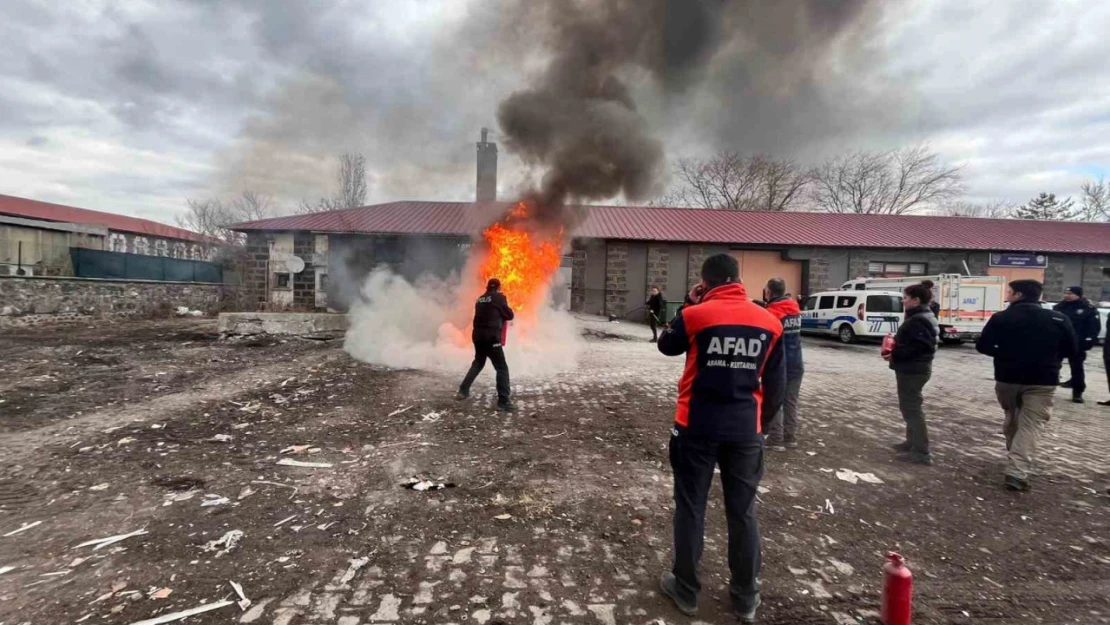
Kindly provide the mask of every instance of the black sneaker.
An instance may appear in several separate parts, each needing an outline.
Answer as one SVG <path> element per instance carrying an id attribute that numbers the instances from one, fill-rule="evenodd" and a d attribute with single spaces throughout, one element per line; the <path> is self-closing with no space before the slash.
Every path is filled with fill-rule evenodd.
<path id="1" fill-rule="evenodd" d="M 1031 487 L 1028 481 L 1007 475 L 1004 481 L 1004 485 L 1007 490 L 1019 492 L 1025 492 L 1029 491 Z"/>
<path id="2" fill-rule="evenodd" d="M 932 455 L 927 453 L 925 454 L 911 451 L 911 452 L 897 456 L 898 460 L 915 464 L 920 464 L 930 466 L 933 464 L 933 459 Z"/>
<path id="3" fill-rule="evenodd" d="M 796 439 L 788 439 L 784 441 L 784 445 L 786 449 L 798 449 L 798 443 Z"/>
<path id="4" fill-rule="evenodd" d="M 909 452 L 912 448 L 911 443 L 907 441 L 903 441 L 903 442 L 893 445 L 893 449 L 897 452 Z"/>
<path id="5" fill-rule="evenodd" d="M 1079 394 L 1073 393 L 1072 400 L 1070 400 L 1074 403 L 1081 404 L 1085 403 L 1085 400 L 1083 398 L 1082 394 Z"/>
<path id="6" fill-rule="evenodd" d="M 685 615 L 693 617 L 697 614 L 697 604 L 685 601 L 679 597 L 676 578 L 672 572 L 665 572 L 662 576 L 660 582 L 660 587 L 663 594 L 672 600 L 677 609 Z"/>
<path id="7" fill-rule="evenodd" d="M 1067 380 L 1069 381 L 1064 382 L 1059 385 L 1062 388 L 1066 388 L 1068 389 L 1073 388 L 1074 385 L 1072 380 Z"/>
<path id="8" fill-rule="evenodd" d="M 1110 400 L 1106 400 L 1108 401 L 1097 402 L 1097 405 L 1102 406 L 1110 407 Z"/>
<path id="9" fill-rule="evenodd" d="M 765 442 L 765 447 L 770 450 L 781 452 L 786 452 L 786 447 L 782 439 L 772 438 L 768 437 Z"/>
<path id="10" fill-rule="evenodd" d="M 511 403 L 499 403 L 497 407 L 497 411 L 508 413 L 514 413 L 518 410 L 515 405 Z"/>
<path id="11" fill-rule="evenodd" d="M 463 401 L 469 399 L 469 393 L 461 391 L 456 392 L 455 399 L 458 401 Z"/>
<path id="12" fill-rule="evenodd" d="M 740 622 L 748 624 L 755 623 L 756 621 L 756 613 L 761 604 L 761 599 L 759 594 L 756 594 L 754 602 L 751 608 L 747 610 L 734 610 L 734 614 Z"/>

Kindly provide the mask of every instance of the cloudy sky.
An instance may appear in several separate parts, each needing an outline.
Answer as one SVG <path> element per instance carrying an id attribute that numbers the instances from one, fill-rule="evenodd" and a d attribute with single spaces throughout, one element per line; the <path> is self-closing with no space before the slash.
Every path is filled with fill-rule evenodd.
<path id="1" fill-rule="evenodd" d="M 173 222 L 187 198 L 227 197 L 248 187 L 274 196 L 283 206 L 329 193 L 336 153 L 361 150 L 369 160 L 371 201 L 402 199 L 473 199 L 475 141 L 481 126 L 496 128 L 497 104 L 544 68 L 548 54 L 532 13 L 498 11 L 503 0 L 116 0 L 4 0 L 4 19 L 0 21 L 0 193 Z M 763 41 L 736 41 L 707 62 L 700 82 L 678 97 L 653 90 L 648 79 L 628 71 L 636 102 L 670 159 L 724 148 L 789 156 L 806 162 L 854 148 L 887 149 L 926 141 L 948 161 L 963 166 L 970 200 L 1025 200 L 1042 190 L 1070 196 L 1087 177 L 1110 176 L 1110 4 L 1097 0 L 906 0 L 885 2 L 865 22 L 809 60 L 782 52 Z M 505 196 L 535 172 L 502 147 L 500 187 Z M 772 49 L 777 63 L 756 63 Z"/>

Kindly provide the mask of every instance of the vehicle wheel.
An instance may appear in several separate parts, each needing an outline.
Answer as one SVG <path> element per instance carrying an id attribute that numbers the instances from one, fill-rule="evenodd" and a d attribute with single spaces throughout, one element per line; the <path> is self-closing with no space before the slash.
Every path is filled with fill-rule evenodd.
<path id="1" fill-rule="evenodd" d="M 852 344 L 855 340 L 855 333 L 851 326 L 845 323 L 840 328 L 838 331 L 838 336 L 841 342 L 847 344 Z"/>

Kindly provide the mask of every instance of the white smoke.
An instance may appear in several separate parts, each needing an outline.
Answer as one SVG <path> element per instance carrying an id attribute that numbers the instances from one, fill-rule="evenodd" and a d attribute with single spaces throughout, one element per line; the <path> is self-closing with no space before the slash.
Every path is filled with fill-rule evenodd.
<path id="1" fill-rule="evenodd" d="M 468 296 L 456 277 L 446 281 L 424 275 L 412 283 L 382 267 L 371 272 L 361 290 L 361 299 L 352 304 L 348 314 L 349 322 L 344 348 L 352 357 L 364 362 L 397 368 L 426 370 L 455 373 L 461 379 L 473 358 L 473 349 L 468 332 L 474 311 L 474 298 Z M 567 311 L 554 309 L 549 303 L 538 311 L 533 322 L 514 323 L 509 328 L 505 352 L 513 379 L 542 377 L 574 369 L 582 340 L 571 315 Z M 487 364 L 488 376 L 492 382 L 492 366 Z"/>

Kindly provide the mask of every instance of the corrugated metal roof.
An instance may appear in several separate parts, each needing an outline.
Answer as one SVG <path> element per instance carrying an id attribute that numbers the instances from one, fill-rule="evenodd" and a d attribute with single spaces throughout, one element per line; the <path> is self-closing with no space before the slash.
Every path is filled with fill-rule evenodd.
<path id="1" fill-rule="evenodd" d="M 117 231 L 174 239 L 209 241 L 206 237 L 188 230 L 144 219 L 122 215 L 50 203 L 7 195 L 0 195 L 0 214 L 4 214 L 40 220 L 100 226 Z"/>
<path id="2" fill-rule="evenodd" d="M 1110 224 L 978 219 L 957 217 L 869 215 L 786 212 L 743 212 L 720 210 L 608 206 L 582 207 L 586 217 L 573 233 L 577 237 L 721 244 L 758 244 L 796 246 L 1035 251 L 1061 253 L 1110 254 Z M 444 235 L 472 235 L 490 221 L 479 216 L 502 214 L 511 203 L 427 202 L 402 201 L 337 211 L 277 218 L 239 224 L 235 230 L 306 230 L 325 232 Z"/>

